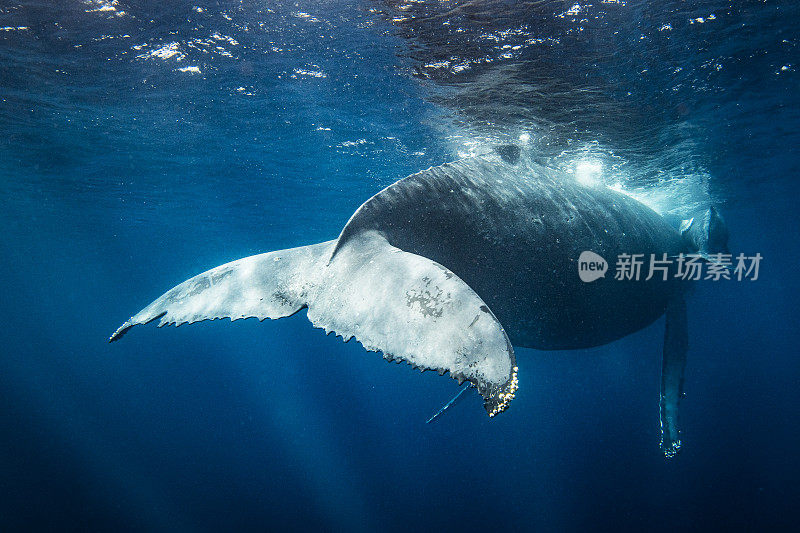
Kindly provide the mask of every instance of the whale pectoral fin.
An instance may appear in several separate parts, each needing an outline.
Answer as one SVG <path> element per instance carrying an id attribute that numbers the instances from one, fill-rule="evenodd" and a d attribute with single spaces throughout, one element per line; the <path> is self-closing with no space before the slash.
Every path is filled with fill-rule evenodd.
<path id="1" fill-rule="evenodd" d="M 666 457 L 671 457 L 679 453 L 681 445 L 679 425 L 679 405 L 683 392 L 684 371 L 688 346 L 688 330 L 685 300 L 679 296 L 674 298 L 669 302 L 666 312 L 666 323 L 662 365 L 662 378 L 660 402 L 661 434 L 661 448 Z"/>
<path id="2" fill-rule="evenodd" d="M 315 287 L 313 276 L 309 276 L 330 252 L 333 241 L 246 257 L 217 267 L 191 278 L 171 289 L 127 321 L 111 335 L 109 341 L 116 341 L 135 325 L 144 324 L 160 319 L 159 327 L 223 318 L 237 319 L 255 317 L 261 320 L 268 318 L 276 319 L 294 314 L 308 304 L 308 300 Z"/>
<path id="3" fill-rule="evenodd" d="M 351 236 L 321 272 L 318 294 L 309 305 L 308 316 L 314 325 L 339 334 L 346 340 L 354 336 L 367 350 L 383 352 L 386 359 L 406 361 L 416 368 L 448 373 L 460 383 L 468 379 L 485 399 L 484 406 L 491 417 L 506 408 L 517 390 L 517 370 L 513 349 L 504 330 L 492 312 L 475 292 L 455 274 L 432 260 L 392 247 L 380 233 L 371 231 Z"/>

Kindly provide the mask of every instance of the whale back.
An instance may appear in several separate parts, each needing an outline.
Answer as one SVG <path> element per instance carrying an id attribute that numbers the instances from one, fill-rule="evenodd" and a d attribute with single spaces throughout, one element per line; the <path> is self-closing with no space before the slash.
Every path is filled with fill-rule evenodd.
<path id="1" fill-rule="evenodd" d="M 570 175 L 530 163 L 509 164 L 499 159 L 472 158 L 431 168 L 396 182 L 368 200 L 355 212 L 341 233 L 332 254 L 367 230 L 381 232 L 392 246 L 428 258 L 451 269 L 486 302 L 504 326 L 514 345 L 546 349 L 564 349 L 594 346 L 610 342 L 648 325 L 663 313 L 670 297 L 681 289 L 673 280 L 615 280 L 611 274 L 590 284 L 579 280 L 577 260 L 582 251 L 591 250 L 607 260 L 612 274 L 619 254 L 643 254 L 646 263 L 651 254 L 674 256 L 686 249 L 679 233 L 650 208 L 627 196 L 604 187 L 582 186 Z"/>

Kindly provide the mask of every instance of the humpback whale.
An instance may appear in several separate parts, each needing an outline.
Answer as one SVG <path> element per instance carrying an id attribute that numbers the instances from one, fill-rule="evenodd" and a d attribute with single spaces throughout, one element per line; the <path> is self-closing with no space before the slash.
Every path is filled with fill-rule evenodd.
<path id="1" fill-rule="evenodd" d="M 680 448 L 678 413 L 688 341 L 684 283 L 672 275 L 638 280 L 604 276 L 589 283 L 578 276 L 578 258 L 583 251 L 614 261 L 620 254 L 675 255 L 691 252 L 710 253 L 727 242 L 727 231 L 719 214 L 712 210 L 675 228 L 647 206 L 626 195 L 603 186 L 581 185 L 572 175 L 516 158 L 493 155 L 461 160 L 428 169 L 399 180 L 361 204 L 335 240 L 247 257 L 208 270 L 174 287 L 122 324 L 109 338 L 114 342 L 134 326 L 160 320 L 159 326 L 225 318 L 279 319 L 306 309 L 311 324 L 348 340 L 355 337 L 367 351 L 382 352 L 384 359 L 405 361 L 422 370 L 433 370 L 476 388 L 490 417 L 505 411 L 518 390 L 518 366 L 513 346 L 547 350 L 578 349 L 606 344 L 639 330 L 666 314 L 660 404 L 663 453 L 672 457 Z"/>

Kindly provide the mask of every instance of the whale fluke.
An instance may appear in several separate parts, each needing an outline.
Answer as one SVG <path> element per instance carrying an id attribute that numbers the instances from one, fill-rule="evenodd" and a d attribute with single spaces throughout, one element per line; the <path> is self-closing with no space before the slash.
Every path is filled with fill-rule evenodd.
<path id="1" fill-rule="evenodd" d="M 170 290 L 123 324 L 108 340 L 115 342 L 133 326 L 160 319 L 159 327 L 228 317 L 234 320 L 251 317 L 278 319 L 308 307 L 308 317 L 313 325 L 341 336 L 345 341 L 355 337 L 368 351 L 381 351 L 388 360 L 401 359 L 420 369 L 447 372 L 460 383 L 468 380 L 485 399 L 484 407 L 492 417 L 506 408 L 517 390 L 517 370 L 514 351 L 503 328 L 483 300 L 455 274 L 434 261 L 391 246 L 379 232 L 367 231 L 348 239 L 331 260 L 335 241 L 247 257 L 215 268 L 188 280 Z"/>
<path id="2" fill-rule="evenodd" d="M 118 341 L 132 326 L 149 323 L 160 318 L 159 327 L 225 318 L 233 320 L 253 317 L 263 320 L 267 318 L 274 319 L 290 316 L 306 306 L 309 294 L 314 288 L 311 279 L 302 273 L 311 272 L 322 256 L 329 252 L 333 241 L 319 244 L 255 255 L 224 264 L 187 280 L 167 292 L 128 320 L 110 336 L 109 342 Z"/>

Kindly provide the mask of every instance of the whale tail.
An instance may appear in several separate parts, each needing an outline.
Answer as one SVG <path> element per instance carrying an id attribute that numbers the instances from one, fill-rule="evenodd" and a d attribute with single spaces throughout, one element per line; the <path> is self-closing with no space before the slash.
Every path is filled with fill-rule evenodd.
<path id="1" fill-rule="evenodd" d="M 718 253 L 729 253 L 728 244 L 729 232 L 726 224 L 722 216 L 717 209 L 712 206 L 701 215 L 682 221 L 680 231 L 686 246 L 690 252 L 697 253 L 705 256 Z"/>
<path id="2" fill-rule="evenodd" d="M 305 308 L 312 325 L 341 336 L 345 341 L 355 337 L 368 351 L 381 351 L 387 360 L 402 360 L 421 370 L 434 370 L 443 375 L 446 371 L 461 384 L 468 380 L 485 399 L 484 406 L 491 417 L 507 408 L 517 388 L 517 369 L 513 349 L 503 328 L 485 303 L 465 282 L 437 262 L 393 247 L 379 232 L 367 231 L 351 237 L 333 253 L 336 241 L 251 256 L 219 266 L 177 285 L 128 320 L 110 336 L 109 341 L 116 341 L 135 325 L 160 320 L 159 326 L 225 318 L 233 320 L 254 317 L 260 320 L 287 317 Z"/>
<path id="3" fill-rule="evenodd" d="M 120 326 L 109 338 L 109 342 L 117 341 L 134 326 L 160 320 L 159 327 L 226 318 L 233 320 L 254 317 L 260 320 L 287 317 L 306 307 L 311 292 L 314 288 L 313 279 L 299 274 L 312 271 L 314 267 L 329 250 L 333 241 L 324 243 L 246 257 L 217 267 L 187 280 L 168 291 Z"/>

